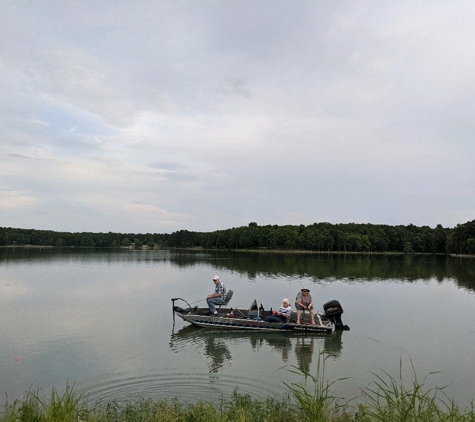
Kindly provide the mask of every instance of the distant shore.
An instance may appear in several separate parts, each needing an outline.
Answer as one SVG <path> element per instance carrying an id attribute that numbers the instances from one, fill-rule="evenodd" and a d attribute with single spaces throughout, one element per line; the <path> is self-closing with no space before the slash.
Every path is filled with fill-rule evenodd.
<path id="1" fill-rule="evenodd" d="M 395 251 L 378 252 L 366 251 L 357 252 L 351 251 L 320 251 L 304 250 L 282 249 L 266 249 L 262 248 L 256 249 L 208 249 L 200 247 L 188 248 L 157 247 L 151 248 L 145 245 L 140 249 L 136 249 L 131 246 L 109 247 L 75 246 L 64 246 L 64 247 L 40 245 L 5 245 L 0 247 L 1 248 L 18 248 L 41 249 L 90 249 L 107 250 L 111 249 L 124 250 L 177 250 L 200 251 L 215 252 L 213 251 L 226 252 L 261 253 L 286 254 L 303 254 L 332 255 L 418 255 L 418 256 L 422 255 L 433 256 L 431 255 L 446 256 L 456 258 L 467 258 L 471 259 L 475 258 L 475 255 L 465 254 L 443 253 L 411 252 L 407 253 Z"/>

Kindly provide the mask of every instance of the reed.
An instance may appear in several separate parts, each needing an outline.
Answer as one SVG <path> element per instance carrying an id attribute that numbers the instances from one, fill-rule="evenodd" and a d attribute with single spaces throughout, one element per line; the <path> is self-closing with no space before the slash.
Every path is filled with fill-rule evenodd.
<path id="1" fill-rule="evenodd" d="M 319 352 L 317 363 L 316 374 L 312 375 L 306 371 L 300 369 L 294 366 L 290 368 L 290 372 L 301 375 L 301 381 L 296 383 L 286 384 L 292 393 L 296 403 L 296 411 L 301 421 L 324 422 L 331 420 L 335 417 L 342 408 L 337 397 L 332 395 L 331 389 L 333 384 L 346 378 L 342 378 L 334 381 L 328 381 L 325 374 L 325 362 L 328 357 L 321 352 Z"/>
<path id="2" fill-rule="evenodd" d="M 426 386 L 426 380 L 436 372 L 431 372 L 419 382 L 414 366 L 411 360 L 412 380 L 407 384 L 403 378 L 403 363 L 401 357 L 400 362 L 398 379 L 384 371 L 381 371 L 382 375 L 373 373 L 376 379 L 374 383 L 375 387 L 365 389 L 367 403 L 358 405 L 358 411 L 354 420 L 360 422 L 382 421 L 387 422 L 456 422 L 460 421 L 475 422 L 475 415 L 473 401 L 470 409 L 461 410 L 456 404 L 454 400 L 449 398 L 444 391 L 447 386 L 430 388 Z"/>
<path id="3" fill-rule="evenodd" d="M 53 388 L 49 399 L 45 399 L 40 396 L 40 390 L 34 391 L 30 390 L 26 392 L 23 400 L 16 400 L 10 404 L 7 399 L 4 406 L 4 413 L 1 420 L 7 422 L 44 422 L 62 421 L 64 422 L 77 421 L 79 412 L 82 407 L 81 402 L 84 396 L 74 391 L 74 387 L 68 383 L 63 394 L 59 394 L 57 390 Z"/>
<path id="4" fill-rule="evenodd" d="M 124 403 L 120 403 L 115 400 L 107 402 L 99 402 L 89 407 L 87 401 L 83 395 L 75 393 L 72 387 L 67 386 L 65 393 L 60 396 L 55 389 L 49 399 L 40 398 L 39 391 L 28 391 L 23 400 L 16 400 L 11 404 L 7 401 L 4 406 L 4 411 L 0 418 L 1 422 L 114 422 L 119 421 L 136 422 L 226 422 L 230 421 L 243 422 L 249 421 L 258 422 L 297 422 L 294 411 L 290 404 L 289 398 L 280 400 L 269 398 L 261 400 L 252 398 L 249 394 L 239 394 L 236 390 L 230 399 L 222 399 L 218 405 L 202 401 L 188 405 L 182 404 L 178 399 L 168 400 L 139 399 L 134 401 L 130 400 Z"/>
<path id="5" fill-rule="evenodd" d="M 0 415 L 0 422 L 146 422 L 150 421 L 161 422 L 293 422 L 299 421 L 328 422 L 475 422 L 475 411 L 473 403 L 469 409 L 461 409 L 444 393 L 444 387 L 426 388 L 426 382 L 431 373 L 419 381 L 411 361 L 412 379 L 408 387 L 402 375 L 402 358 L 398 377 L 394 377 L 384 371 L 379 374 L 375 373 L 374 387 L 366 388 L 362 403 L 352 404 L 356 399 L 343 403 L 332 392 L 333 385 L 344 378 L 331 382 L 326 379 L 325 370 L 326 357 L 320 352 L 315 376 L 296 367 L 290 367 L 289 371 L 302 377 L 300 381 L 286 385 L 288 389 L 287 395 L 280 399 L 271 398 L 256 399 L 247 394 L 240 394 L 236 390 L 230 398 L 222 398 L 218 404 L 202 401 L 192 404 L 182 404 L 179 399 L 166 400 L 155 400 L 142 398 L 121 403 L 117 401 L 99 402 L 92 405 L 88 404 L 87 397 L 75 391 L 73 386 L 67 385 L 64 394 L 59 394 L 55 388 L 47 399 L 40 397 L 40 391 L 28 391 L 22 400 L 16 400 L 11 403 L 7 400 L 4 405 L 4 410 Z"/>

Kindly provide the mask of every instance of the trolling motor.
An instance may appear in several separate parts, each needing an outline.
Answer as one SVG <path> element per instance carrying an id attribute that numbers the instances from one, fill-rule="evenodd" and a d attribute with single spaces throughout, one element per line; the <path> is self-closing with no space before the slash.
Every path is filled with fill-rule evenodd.
<path id="1" fill-rule="evenodd" d="M 332 301 L 326 302 L 323 306 L 324 312 L 326 317 L 335 325 L 335 329 L 344 330 L 350 330 L 349 326 L 343 324 L 341 317 L 343 310 L 339 301 L 335 300 L 330 300 Z"/>
<path id="2" fill-rule="evenodd" d="M 175 312 L 178 312 L 183 314 L 188 313 L 191 309 L 191 305 L 185 300 L 181 298 L 171 298 L 172 302 L 173 322 L 173 326 L 175 323 Z M 188 308 L 186 309 L 175 305 L 175 301 L 178 301 L 176 300 L 180 300 L 184 302 L 188 305 Z"/>
<path id="3" fill-rule="evenodd" d="M 179 312 L 184 313 L 192 309 L 191 305 L 185 300 L 181 298 L 172 298 L 172 306 L 173 312 Z M 188 309 L 184 308 L 175 305 L 175 301 L 178 301 L 176 300 L 180 300 L 184 302 L 188 305 Z"/>

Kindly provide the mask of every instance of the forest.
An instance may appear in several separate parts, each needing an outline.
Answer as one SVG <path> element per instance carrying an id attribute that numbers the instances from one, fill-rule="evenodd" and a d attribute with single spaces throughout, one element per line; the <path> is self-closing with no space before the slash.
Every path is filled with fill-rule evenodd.
<path id="1" fill-rule="evenodd" d="M 402 225 L 396 226 L 352 223 L 344 224 L 316 223 L 309 225 L 268 225 L 260 226 L 254 221 L 245 226 L 210 232 L 198 232 L 182 230 L 169 234 L 113 233 L 104 233 L 80 232 L 76 233 L 5 227 L 0 227 L 0 246 L 19 246 L 26 245 L 58 247 L 81 247 L 112 248 L 127 247 L 139 249 L 146 248 L 188 248 L 266 250 L 292 250 L 334 252 L 361 252 L 365 253 L 378 252 L 464 254 L 475 254 L 475 220 L 446 229 L 439 224 L 435 229 L 428 226 Z"/>

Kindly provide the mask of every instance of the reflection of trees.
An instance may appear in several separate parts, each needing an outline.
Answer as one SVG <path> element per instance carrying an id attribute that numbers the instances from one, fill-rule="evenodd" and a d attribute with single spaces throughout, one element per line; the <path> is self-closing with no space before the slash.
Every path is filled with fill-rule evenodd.
<path id="1" fill-rule="evenodd" d="M 334 279 L 343 280 L 357 280 L 362 279 L 366 281 L 392 279 L 405 281 L 454 279 L 458 285 L 475 291 L 475 271 L 474 260 L 469 258 L 460 258 L 443 255 L 419 255 L 407 254 L 403 255 L 347 254 L 281 253 L 213 251 L 209 252 L 158 250 L 139 251 L 110 249 L 83 249 L 65 248 L 61 249 L 45 248 L 0 248 L 0 261 L 42 260 L 59 261 L 64 260 L 91 261 L 112 263 L 126 261 L 151 263 L 157 261 L 166 261 L 177 267 L 183 268 L 206 264 L 218 269 L 235 271 L 251 279 L 259 275 L 270 277 L 294 276 L 312 277 L 316 280 Z"/>
<path id="2" fill-rule="evenodd" d="M 447 260 L 447 275 L 445 276 L 455 279 L 455 280 L 459 286 L 475 291 L 475 261 L 472 259 L 468 259 L 452 257 L 448 257 Z"/>
<path id="3" fill-rule="evenodd" d="M 472 259 L 467 258 L 461 259 L 443 255 L 387 254 L 389 255 L 361 254 L 265 253 L 259 252 L 226 252 L 214 251 L 209 253 L 187 254 L 171 258 L 172 264 L 180 266 L 195 265 L 199 262 L 207 262 L 219 269 L 235 271 L 251 279 L 261 274 L 268 277 L 281 276 L 297 276 L 312 277 L 319 280 L 331 279 L 377 281 L 388 279 L 397 279 L 404 281 L 430 280 L 434 279 L 441 281 L 447 278 L 454 278 L 460 285 L 475 291 L 475 267 Z"/>
<path id="4" fill-rule="evenodd" d="M 414 280 L 435 278 L 442 280 L 446 275 L 446 256 L 432 255 L 401 255 L 321 254 L 302 253 L 298 254 L 286 253 L 288 254 L 249 252 L 232 253 L 232 259 L 219 261 L 219 266 L 246 274 L 252 279 L 256 274 L 294 276 L 298 275 L 320 279 L 324 279 L 329 277 L 339 279 L 376 279 L 397 278 L 410 281 Z"/>

